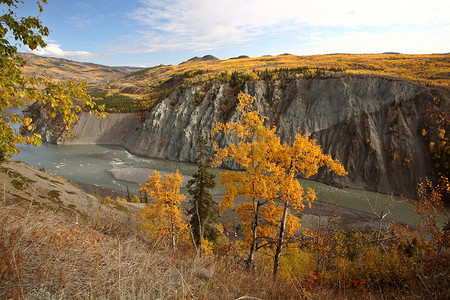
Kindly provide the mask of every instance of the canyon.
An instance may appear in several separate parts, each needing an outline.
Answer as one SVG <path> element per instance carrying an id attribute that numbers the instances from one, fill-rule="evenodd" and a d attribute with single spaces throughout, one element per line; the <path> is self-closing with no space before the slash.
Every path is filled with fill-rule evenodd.
<path id="1" fill-rule="evenodd" d="M 348 172 L 347 176 L 339 177 L 321 169 L 312 179 L 339 187 L 346 187 L 414 197 L 418 181 L 431 173 L 431 162 L 427 146 L 421 133 L 426 106 L 437 96 L 448 102 L 446 93 L 400 79 L 382 76 L 346 74 L 336 74 L 327 78 L 292 79 L 286 80 L 261 80 L 247 81 L 238 89 L 226 82 L 212 81 L 197 85 L 176 89 L 160 102 L 140 121 L 136 113 L 109 113 L 104 120 L 84 112 L 71 130 L 72 136 L 68 137 L 58 119 L 47 119 L 37 103 L 31 106 L 28 113 L 34 117 L 38 132 L 46 142 L 73 144 L 108 144 L 121 145 L 133 154 L 170 160 L 193 162 L 197 155 L 198 135 L 202 134 L 210 141 L 212 130 L 218 122 L 234 122 L 240 119 L 235 109 L 238 90 L 249 94 L 257 99 L 255 106 L 268 120 L 269 125 L 276 126 L 278 134 L 284 143 L 292 141 L 297 133 L 309 134 L 321 145 L 324 152 L 339 160 Z M 235 137 L 219 135 L 216 140 L 222 146 L 236 141 Z M 233 162 L 221 167 L 239 170 L 239 166 Z"/>

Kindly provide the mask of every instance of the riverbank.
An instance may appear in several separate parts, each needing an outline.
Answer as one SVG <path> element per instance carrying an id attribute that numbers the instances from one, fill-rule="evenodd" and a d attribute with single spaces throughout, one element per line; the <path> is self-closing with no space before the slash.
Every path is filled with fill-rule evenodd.
<path id="1" fill-rule="evenodd" d="M 107 170 L 115 179 L 134 183 L 141 184 L 145 184 L 149 177 L 149 175 L 157 170 L 162 177 L 173 172 L 163 171 L 154 169 L 146 168 L 133 168 L 120 168 Z M 182 174 L 183 179 L 182 186 L 186 186 L 189 180 L 193 178 L 192 176 L 184 175 Z"/>
<path id="2" fill-rule="evenodd" d="M 374 230 L 378 228 L 379 224 L 379 220 L 375 215 L 348 208 L 340 207 L 336 205 L 316 201 L 311 203 L 311 207 L 305 204 L 305 208 L 301 213 L 301 223 L 304 228 L 313 229 L 324 228 L 332 224 L 344 230 L 363 230 L 370 229 Z M 78 184 L 83 190 L 89 193 L 104 197 L 108 196 L 114 199 L 118 197 L 124 198 L 127 197 L 127 193 L 104 187 L 86 184 Z M 240 222 L 237 214 L 232 210 L 227 209 L 219 219 L 221 223 L 225 224 L 228 229 L 227 232 L 228 236 L 238 235 L 237 229 Z M 190 197 L 186 197 L 181 206 L 183 213 L 187 210 Z M 213 198 L 219 205 L 223 199 L 223 195 L 218 195 Z M 243 197 L 238 197 L 236 202 L 245 201 Z M 383 229 L 387 229 L 385 225 Z"/>

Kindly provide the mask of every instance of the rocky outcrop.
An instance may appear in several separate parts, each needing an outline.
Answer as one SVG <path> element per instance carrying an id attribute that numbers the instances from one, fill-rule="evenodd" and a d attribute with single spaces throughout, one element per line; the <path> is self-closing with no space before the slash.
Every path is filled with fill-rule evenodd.
<path id="1" fill-rule="evenodd" d="M 115 145 L 120 145 L 126 141 L 130 134 L 138 129 L 140 122 L 136 113 L 126 113 L 108 114 L 103 118 L 99 118 L 94 114 L 83 112 L 79 115 L 79 119 L 71 126 L 70 131 L 71 135 L 67 135 L 62 119 L 59 115 L 55 118 L 47 118 L 45 111 L 41 109 L 41 104 L 38 101 L 24 111 L 26 116 L 32 117 L 37 128 L 36 133 L 40 134 L 43 141 L 58 144 L 92 144 Z"/>
<path id="2" fill-rule="evenodd" d="M 137 114 L 133 113 L 126 113 L 108 114 L 103 118 L 97 118 L 96 114 L 82 113 L 79 117 L 79 121 L 70 129 L 74 136 L 68 137 L 64 135 L 58 141 L 58 143 L 73 144 L 111 144 L 120 145 L 125 142 L 130 134 L 138 129 L 140 124 Z"/>
<path id="3" fill-rule="evenodd" d="M 341 161 L 349 174 L 343 177 L 337 177 L 321 169 L 314 179 L 339 186 L 373 190 L 385 193 L 399 193 L 410 196 L 414 193 L 418 180 L 430 173 L 430 163 L 426 147 L 420 134 L 422 118 L 426 103 L 433 97 L 426 87 L 391 78 L 368 76 L 342 75 L 323 79 L 298 79 L 271 81 L 249 81 L 242 87 L 243 91 L 257 97 L 256 106 L 261 113 L 269 118 L 269 122 L 277 127 L 277 132 L 284 142 L 292 141 L 297 133 L 311 133 L 325 151 Z M 226 83 L 211 82 L 206 85 L 187 88 L 177 90 L 156 106 L 152 110 L 140 125 L 133 123 L 132 127 L 120 127 L 122 117 L 109 117 L 110 127 L 104 125 L 103 138 L 89 138 L 96 122 L 100 124 L 97 119 L 81 119 L 74 131 L 79 143 L 85 139 L 99 144 L 105 136 L 109 142 L 122 145 L 131 152 L 138 155 L 181 161 L 194 161 L 197 154 L 197 140 L 200 133 L 208 139 L 217 122 L 236 121 L 239 117 L 235 112 L 236 90 Z M 218 143 L 223 146 L 235 141 L 233 136 L 218 136 Z M 236 169 L 240 167 L 231 163 L 223 167 Z M 114 134 L 108 136 L 107 131 L 114 133 L 122 133 L 120 138 Z"/>
<path id="4" fill-rule="evenodd" d="M 246 82 L 243 91 L 257 97 L 256 107 L 278 127 L 277 131 L 284 142 L 292 141 L 297 133 L 310 133 L 317 139 L 323 150 L 342 162 L 349 174 L 343 177 L 337 177 L 322 169 L 314 179 L 339 186 L 366 189 L 387 193 L 414 194 L 418 180 L 430 173 L 430 164 L 427 151 L 420 135 L 420 127 L 424 104 L 432 97 L 424 87 L 394 79 L 378 77 L 344 76 L 338 78 L 280 81 L 268 83 L 263 81 Z M 140 128 L 130 136 L 123 145 L 130 151 L 139 155 L 184 161 L 194 161 L 197 152 L 197 139 L 200 132 L 209 139 L 211 130 L 216 123 L 224 120 L 235 121 L 238 117 L 234 110 L 235 100 L 234 92 L 229 85 L 216 83 L 206 87 L 194 87 L 181 90 L 171 95 L 152 110 Z M 235 141 L 229 136 L 220 136 L 219 142 L 222 146 Z M 229 164 L 224 167 L 237 169 L 237 165 Z"/>

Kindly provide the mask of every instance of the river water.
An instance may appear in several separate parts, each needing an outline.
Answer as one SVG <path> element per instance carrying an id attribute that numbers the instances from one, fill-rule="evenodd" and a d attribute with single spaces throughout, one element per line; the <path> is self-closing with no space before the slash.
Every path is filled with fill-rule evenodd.
<path id="1" fill-rule="evenodd" d="M 125 192 L 128 188 L 133 193 L 138 193 L 140 186 L 135 183 L 115 179 L 108 170 L 120 168 L 146 168 L 172 172 L 179 170 L 182 175 L 192 175 L 198 167 L 192 163 L 171 161 L 137 156 L 130 153 L 120 146 L 100 145 L 58 145 L 43 143 L 41 147 L 21 146 L 21 152 L 12 159 L 26 162 L 38 169 L 42 168 L 53 174 L 81 184 L 89 184 Z M 390 196 L 384 194 L 352 189 L 340 189 L 313 181 L 301 180 L 302 186 L 314 188 L 319 201 L 337 205 L 343 207 L 350 208 L 370 213 L 374 211 L 378 213 L 391 209 L 391 217 L 403 223 L 413 224 L 416 218 L 412 205 L 404 203 L 400 198 L 394 198 L 394 205 Z M 223 186 L 219 186 L 212 191 L 213 195 L 223 195 L 225 191 Z M 220 169 L 211 169 L 219 178 Z M 186 188 L 182 188 L 182 193 L 187 194 Z"/>
<path id="2" fill-rule="evenodd" d="M 169 161 L 142 157 L 131 154 L 123 148 L 119 146 L 105 145 L 57 145 L 44 143 L 39 147 L 21 146 L 20 153 L 14 156 L 12 160 L 18 160 L 26 162 L 40 169 L 42 168 L 53 174 L 78 183 L 96 185 L 96 186 L 105 187 L 119 191 L 126 191 L 128 187 L 131 192 L 137 193 L 140 187 L 138 184 L 130 182 L 115 179 L 108 170 L 123 168 L 147 168 L 165 171 L 174 172 L 178 170 L 184 175 L 192 175 L 196 169 L 196 165 L 191 163 Z"/>
<path id="3" fill-rule="evenodd" d="M 44 143 L 39 147 L 20 145 L 20 153 L 14 156 L 12 160 L 23 161 L 39 169 L 44 169 L 53 174 L 77 183 L 93 185 L 126 192 L 127 188 L 133 193 L 138 193 L 140 186 L 135 183 L 115 179 L 108 170 L 120 168 L 146 168 L 169 172 L 174 172 L 178 169 L 182 175 L 192 175 L 197 169 L 196 164 L 185 162 L 178 162 L 138 156 L 132 154 L 120 146 L 106 145 L 57 145 Z M 402 223 L 413 225 L 417 218 L 411 203 L 405 203 L 401 198 L 373 192 L 345 188 L 341 189 L 313 181 L 305 180 L 300 180 L 302 185 L 305 189 L 309 187 L 315 190 L 318 201 L 373 214 L 375 212 L 379 214 L 390 209 L 390 217 Z M 225 188 L 219 184 L 212 192 L 213 195 L 221 195 L 225 194 Z M 211 169 L 219 181 L 221 169 Z M 10 109 L 9 112 L 20 113 L 20 109 Z M 187 190 L 184 186 L 180 191 L 187 195 Z"/>

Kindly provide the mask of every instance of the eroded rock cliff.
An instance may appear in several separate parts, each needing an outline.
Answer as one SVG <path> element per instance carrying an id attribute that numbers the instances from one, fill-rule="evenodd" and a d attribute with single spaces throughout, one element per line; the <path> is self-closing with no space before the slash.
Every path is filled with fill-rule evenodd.
<path id="1" fill-rule="evenodd" d="M 325 152 L 340 160 L 348 172 L 347 176 L 337 177 L 322 170 L 313 179 L 336 185 L 377 191 L 388 193 L 414 194 L 418 180 L 430 173 L 430 162 L 427 150 L 420 132 L 425 104 L 434 97 L 426 87 L 391 78 L 365 76 L 345 75 L 324 79 L 299 79 L 272 81 L 249 81 L 242 87 L 243 91 L 257 97 L 256 107 L 277 127 L 278 135 L 286 142 L 292 141 L 297 133 L 312 133 Z M 119 127 L 113 131 L 123 133 L 120 138 L 112 136 L 108 138 L 109 143 L 121 144 L 132 153 L 144 156 L 183 161 L 194 161 L 197 154 L 197 140 L 200 133 L 209 139 L 211 130 L 217 122 L 235 121 L 238 117 L 235 111 L 236 97 L 237 91 L 227 83 L 211 82 L 201 86 L 179 89 L 155 107 L 141 124 L 134 123 L 127 129 Z M 95 123 L 102 124 L 99 120 L 89 119 L 90 126 L 83 125 L 84 120 L 82 117 L 74 130 L 77 136 L 71 143 L 81 143 Z M 219 136 L 218 143 L 224 145 L 234 141 L 232 136 Z M 224 167 L 237 169 L 238 165 L 230 164 Z M 111 119 L 111 125 L 121 121 Z M 102 138 L 98 137 L 95 142 L 102 143 Z M 88 128 L 83 131 L 76 128 Z M 50 135 L 44 131 L 44 136 Z"/>
<path id="2" fill-rule="evenodd" d="M 378 77 L 344 76 L 338 78 L 299 80 L 268 82 L 261 81 L 247 82 L 242 90 L 257 98 L 257 107 L 278 129 L 277 131 L 283 141 L 288 142 L 294 139 L 296 133 L 311 133 L 318 141 L 325 151 L 342 162 L 349 174 L 344 177 L 338 177 L 321 170 L 315 179 L 332 184 L 389 193 L 398 193 L 410 195 L 414 192 L 419 179 L 429 174 L 430 164 L 426 148 L 420 134 L 420 125 L 425 103 L 432 97 L 424 87 L 394 79 Z M 196 155 L 198 134 L 201 133 L 208 138 L 216 123 L 225 119 L 235 121 L 238 117 L 235 113 L 235 91 L 226 84 L 210 84 L 209 86 L 188 88 L 174 93 L 153 109 L 139 129 L 131 135 L 123 145 L 130 151 L 140 155 L 185 161 L 194 161 Z M 224 145 L 234 141 L 232 136 L 220 136 L 219 144 Z M 239 168 L 229 163 L 228 168 Z"/>
<path id="3" fill-rule="evenodd" d="M 41 102 L 36 102 L 24 111 L 25 115 L 32 117 L 36 126 L 36 132 L 40 134 L 43 141 L 56 144 L 89 144 L 120 145 L 125 142 L 132 132 L 136 131 L 140 124 L 137 114 L 133 113 L 127 113 L 107 114 L 105 118 L 99 118 L 94 114 L 83 112 L 79 115 L 79 119 L 71 126 L 69 135 L 68 135 L 61 117 L 57 115 L 57 118 L 48 118 L 45 112 L 41 107 Z"/>

